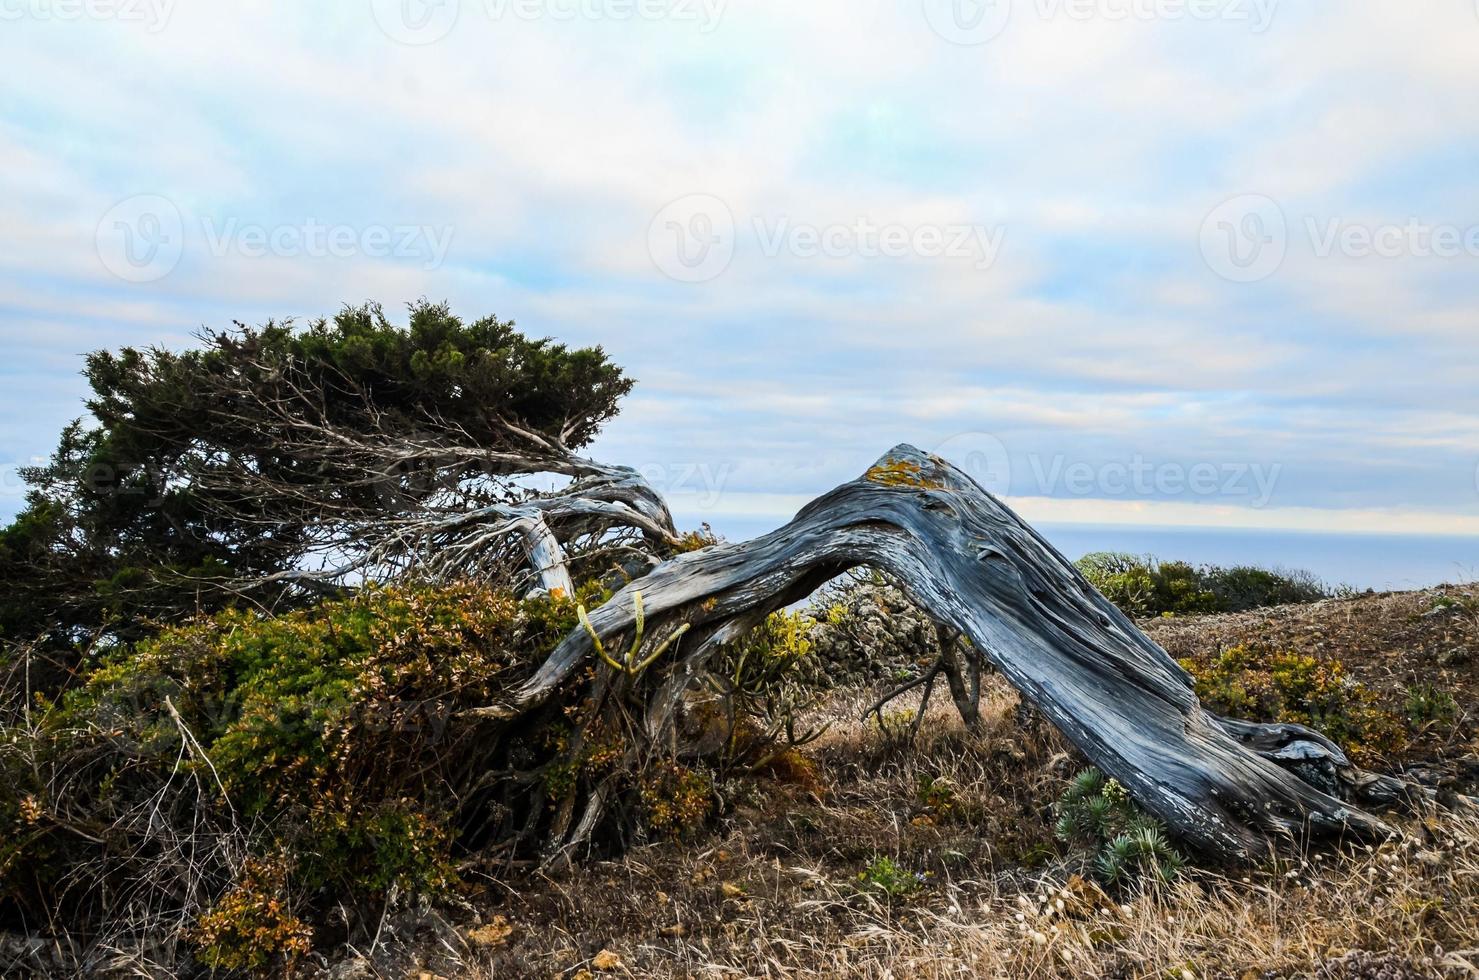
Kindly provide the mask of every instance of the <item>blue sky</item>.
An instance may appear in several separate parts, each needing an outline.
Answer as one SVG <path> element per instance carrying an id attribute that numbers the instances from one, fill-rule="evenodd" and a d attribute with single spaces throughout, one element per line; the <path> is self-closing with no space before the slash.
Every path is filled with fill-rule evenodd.
<path id="1" fill-rule="evenodd" d="M 903 440 L 956 457 L 1033 521 L 1479 535 L 1479 11 L 1472 0 L 1282 2 L 1275 0 L 812 0 L 358 0 L 332 5 L 212 0 L 0 0 L 0 55 L 7 69 L 0 109 L 0 336 L 2 512 L 20 504 L 15 469 L 50 451 L 61 424 L 81 413 L 80 353 L 129 344 L 183 345 L 198 327 L 332 313 L 344 302 L 448 299 L 460 314 L 514 317 L 527 332 L 605 346 L 641 383 L 595 452 L 639 467 L 669 490 L 684 520 L 766 527 Z"/>

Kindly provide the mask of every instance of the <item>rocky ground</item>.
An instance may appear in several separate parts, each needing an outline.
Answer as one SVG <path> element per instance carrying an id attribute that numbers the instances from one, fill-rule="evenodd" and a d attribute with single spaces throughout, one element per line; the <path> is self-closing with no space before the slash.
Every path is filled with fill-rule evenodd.
<path id="1" fill-rule="evenodd" d="M 1019 719 L 1014 692 L 993 677 L 983 702 L 984 732 L 968 735 L 946 698 L 932 706 L 918 738 L 857 718 L 870 699 L 927 660 L 927 624 L 889 589 L 854 600 L 850 628 L 868 635 L 882 655 L 866 664 L 844 662 L 843 644 L 820 634 L 817 658 L 841 683 L 824 702 L 830 730 L 788 764 L 732 795 L 717 823 L 684 840 L 651 842 L 614 859 L 534 874 L 521 882 L 486 882 L 470 891 L 458 916 L 405 911 L 388 919 L 378 948 L 344 952 L 329 971 L 335 976 L 610 977 L 1307 977 L 1344 978 L 1479 977 L 1479 818 L 1445 813 L 1409 822 L 1410 839 L 1378 848 L 1284 856 L 1253 872 L 1193 869 L 1171 885 L 1118 889 L 1096 885 L 1083 857 L 1053 837 L 1054 804 L 1081 763 L 1055 733 Z M 1418 728 L 1389 767 L 1451 785 L 1479 761 L 1474 722 L 1479 705 L 1479 589 L 1447 588 L 1420 592 L 1375 594 L 1247 613 L 1149 621 L 1146 630 L 1176 656 L 1209 656 L 1229 646 L 1259 642 L 1342 660 L 1350 677 L 1398 705 L 1414 685 L 1442 685 L 1459 709 L 1449 725 Z"/>

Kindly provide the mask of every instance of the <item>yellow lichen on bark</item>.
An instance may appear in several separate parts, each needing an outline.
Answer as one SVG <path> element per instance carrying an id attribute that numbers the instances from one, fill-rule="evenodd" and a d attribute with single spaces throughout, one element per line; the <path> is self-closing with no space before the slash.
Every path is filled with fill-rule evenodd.
<path id="1" fill-rule="evenodd" d="M 920 464 L 910 460 L 891 460 L 878 462 L 866 472 L 865 478 L 871 482 L 890 487 L 903 487 L 927 489 L 940 489 L 943 484 L 926 476 Z"/>

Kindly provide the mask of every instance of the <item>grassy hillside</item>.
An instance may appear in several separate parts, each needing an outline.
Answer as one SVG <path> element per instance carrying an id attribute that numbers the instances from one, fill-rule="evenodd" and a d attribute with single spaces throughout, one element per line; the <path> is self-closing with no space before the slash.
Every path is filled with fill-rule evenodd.
<path id="1" fill-rule="evenodd" d="M 868 577 L 824 589 L 808 611 L 775 615 L 715 664 L 733 699 L 690 706 L 673 762 L 642 771 L 632 793 L 636 831 L 551 867 L 502 827 L 539 829 L 561 819 L 573 783 L 620 773 L 617 734 L 566 754 L 561 721 L 582 702 L 552 706 L 547 726 L 506 745 L 450 721 L 520 679 L 579 618 L 571 598 L 523 600 L 475 589 L 374 591 L 275 618 L 228 611 L 115 653 L 62 697 L 8 700 L 0 864 L 11 916 L 0 933 L 0 974 L 107 973 L 155 976 L 437 977 L 756 976 L 1370 977 L 1465 976 L 1479 967 L 1479 813 L 1444 811 L 1406 820 L 1407 839 L 1374 849 L 1283 854 L 1251 872 L 1211 868 L 1182 853 L 1112 780 L 1103 780 L 995 674 L 985 675 L 980 731 L 967 731 L 949 698 L 937 695 L 914 732 L 918 690 L 860 721 L 877 697 L 930 665 L 934 627 L 885 581 Z M 1302 578 L 1108 557 L 1093 570 L 1144 584 L 1141 626 L 1185 665 L 1213 710 L 1252 719 L 1310 724 L 1332 734 L 1361 765 L 1428 785 L 1447 805 L 1479 790 L 1479 588 L 1334 597 Z M 489 803 L 487 778 L 516 766 L 532 775 Z M 610 594 L 594 584 L 578 598 L 594 605 Z M 67 904 L 49 927 L 43 917 L 54 897 Z M 1225 603 L 1241 611 L 1196 614 L 1191 608 Z M 1294 589 L 1305 602 L 1266 606 Z"/>
<path id="2" fill-rule="evenodd" d="M 1279 859 L 1249 874 L 1189 868 L 1168 883 L 1105 884 L 1094 869 L 1091 852 L 1054 834 L 1058 805 L 1082 765 L 1056 734 L 1018 711 L 1016 695 L 993 677 L 984 702 L 985 729 L 968 735 L 946 699 L 934 705 L 918 738 L 906 735 L 909 701 L 883 727 L 858 721 L 873 688 L 835 690 L 817 711 L 831 723 L 825 735 L 749 784 L 727 788 L 722 818 L 686 840 L 640 846 L 616 860 L 568 868 L 513 889 L 490 883 L 474 894 L 459 929 L 410 916 L 396 921 L 398 941 L 376 956 L 380 963 L 447 976 L 1152 977 L 1459 977 L 1479 967 L 1479 820 L 1473 816 L 1410 824 L 1411 840 L 1386 847 Z M 1280 691 L 1273 712 L 1373 715 L 1392 727 L 1393 742 L 1369 747 L 1369 761 L 1451 791 L 1474 791 L 1479 762 L 1474 713 L 1479 693 L 1479 591 L 1452 589 L 1363 596 L 1239 613 L 1150 620 L 1146 630 L 1191 665 L 1215 665 L 1229 648 L 1284 651 L 1306 670 L 1245 658 L 1239 685 Z M 1232 687 L 1226 663 L 1216 682 Z"/>

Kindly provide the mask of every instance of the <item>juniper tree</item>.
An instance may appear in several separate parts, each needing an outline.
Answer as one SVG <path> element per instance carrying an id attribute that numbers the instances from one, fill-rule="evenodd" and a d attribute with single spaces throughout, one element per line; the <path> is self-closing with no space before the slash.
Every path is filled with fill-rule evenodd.
<path id="1" fill-rule="evenodd" d="M 660 544 L 673 536 L 667 509 L 633 472 L 578 456 L 633 385 L 598 347 L 577 349 L 526 337 L 493 316 L 465 324 L 442 305 L 423 303 L 411 308 L 408 328 L 394 327 L 377 305 L 350 308 L 298 330 L 288 321 L 200 334 L 200 347 L 178 353 L 159 348 L 96 352 L 86 357 L 89 420 L 68 426 L 50 463 L 24 471 L 29 487 L 26 509 L 0 536 L 0 573 L 11 586 L 0 599 L 0 636 L 61 651 L 137 635 L 188 612 L 242 599 L 276 610 L 348 584 L 409 574 L 447 575 L 515 569 L 533 555 L 541 581 L 568 589 L 567 549 L 595 539 L 607 550 L 622 543 L 607 533 L 627 527 Z M 559 474 L 572 482 L 559 493 L 538 493 L 519 479 L 533 473 Z"/>
<path id="2" fill-rule="evenodd" d="M 285 323 L 204 334 L 196 351 L 128 350 L 87 359 L 92 425 L 70 427 L 52 464 L 31 472 L 31 503 L 0 544 L 8 581 L 25 583 L 2 607 L 6 632 L 74 643 L 86 636 L 122 637 L 201 607 L 237 600 L 277 609 L 370 581 L 488 579 L 512 591 L 563 591 L 614 561 L 641 559 L 631 582 L 587 615 L 510 690 L 458 716 L 495 740 L 576 694 L 584 714 L 632 733 L 620 766 L 565 801 L 548 831 L 551 854 L 586 841 L 615 805 L 619 774 L 662 755 L 679 705 L 715 657 L 774 614 L 855 566 L 882 570 L 937 623 L 946 654 L 963 638 L 1103 772 L 1194 850 L 1250 859 L 1275 837 L 1390 834 L 1391 828 L 1362 806 L 1399 802 L 1406 785 L 1356 769 L 1336 744 L 1307 728 L 1222 719 L 1199 704 L 1189 675 L 1016 514 L 947 461 L 905 445 L 893 448 L 862 474 L 806 505 L 788 525 L 750 541 L 682 549 L 663 498 L 633 471 L 579 455 L 632 384 L 601 352 L 527 339 L 496 318 L 464 324 L 442 306 L 421 304 L 401 331 L 375 307 L 354 308 L 298 331 Z M 957 703 L 974 710 L 958 660 L 948 673 Z M 550 490 L 529 478 L 554 476 L 566 482 Z"/>

